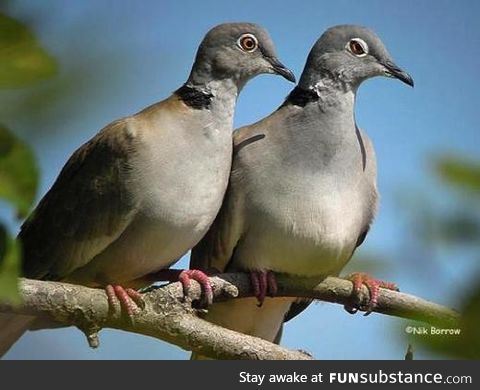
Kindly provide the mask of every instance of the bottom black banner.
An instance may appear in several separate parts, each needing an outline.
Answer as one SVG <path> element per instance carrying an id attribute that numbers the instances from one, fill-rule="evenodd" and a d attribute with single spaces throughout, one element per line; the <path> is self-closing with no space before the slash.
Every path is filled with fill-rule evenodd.
<path id="1" fill-rule="evenodd" d="M 291 387 L 309 389 L 319 388 L 338 389 L 359 387 L 394 388 L 470 388 L 479 384 L 478 380 L 480 365 L 478 361 L 312 361 L 308 362 L 240 361 L 88 361 L 0 361 L 0 389 L 11 389 L 28 387 L 53 389 L 98 388 L 102 385 L 106 388 L 123 389 L 143 388 L 147 386 L 176 389 L 188 386 L 199 388 L 251 389 L 271 389 L 281 387 Z"/>

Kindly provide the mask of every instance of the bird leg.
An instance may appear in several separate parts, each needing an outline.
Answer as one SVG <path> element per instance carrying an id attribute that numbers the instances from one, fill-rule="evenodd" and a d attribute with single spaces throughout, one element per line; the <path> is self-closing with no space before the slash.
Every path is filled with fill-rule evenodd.
<path id="1" fill-rule="evenodd" d="M 195 280 L 200 284 L 202 292 L 202 306 L 210 306 L 213 302 L 213 292 L 209 277 L 206 273 L 200 270 L 192 269 L 185 270 L 165 269 L 151 275 L 158 281 L 163 281 L 176 282 L 178 281 L 182 284 L 184 297 L 190 296 L 189 295 L 191 280 Z"/>
<path id="2" fill-rule="evenodd" d="M 345 278 L 353 283 L 352 295 L 354 303 L 344 305 L 345 310 L 351 314 L 355 314 L 360 309 L 365 311 L 365 316 L 369 315 L 377 305 L 380 288 L 383 288 L 395 291 L 399 291 L 399 289 L 395 283 L 387 282 L 373 278 L 366 273 L 358 272 L 349 275 Z M 369 292 L 369 300 L 367 304 L 361 306 L 356 302 L 360 302 L 361 298 L 361 291 L 364 284 Z"/>
<path id="3" fill-rule="evenodd" d="M 272 297 L 276 295 L 278 291 L 277 281 L 275 275 L 272 271 L 250 271 L 250 275 L 251 283 L 254 295 L 257 299 L 258 303 L 257 306 L 260 307 L 262 306 L 266 296 Z"/>
<path id="4" fill-rule="evenodd" d="M 116 311 L 120 311 L 121 307 L 126 310 L 127 315 L 131 318 L 139 312 L 140 308 L 144 308 L 144 302 L 141 294 L 137 291 L 131 288 L 125 288 L 119 285 L 107 285 L 105 289 L 110 307 Z"/>
<path id="5" fill-rule="evenodd" d="M 210 282 L 209 278 L 207 274 L 199 270 L 184 270 L 179 273 L 178 279 L 182 284 L 185 297 L 189 295 L 190 283 L 192 279 L 196 281 L 200 284 L 202 291 L 202 303 L 207 306 L 211 305 L 213 302 L 213 295 L 212 286 Z"/>

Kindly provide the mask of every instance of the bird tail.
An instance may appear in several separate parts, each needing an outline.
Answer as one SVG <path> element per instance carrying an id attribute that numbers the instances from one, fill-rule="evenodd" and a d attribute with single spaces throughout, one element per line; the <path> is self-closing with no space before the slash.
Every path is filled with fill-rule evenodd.
<path id="1" fill-rule="evenodd" d="M 0 358 L 4 356 L 15 342 L 29 329 L 30 325 L 35 319 L 36 317 L 13 314 L 8 314 L 0 313 Z"/>

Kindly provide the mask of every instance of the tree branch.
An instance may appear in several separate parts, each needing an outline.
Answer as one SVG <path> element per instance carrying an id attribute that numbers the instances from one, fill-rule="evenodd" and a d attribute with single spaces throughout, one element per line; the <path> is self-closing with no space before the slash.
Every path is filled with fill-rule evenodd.
<path id="1" fill-rule="evenodd" d="M 181 283 L 174 283 L 154 289 L 144 294 L 145 307 L 135 318 L 134 322 L 110 311 L 106 295 L 103 290 L 62 283 L 22 279 L 20 288 L 24 303 L 20 306 L 0 305 L 0 312 L 11 312 L 35 316 L 66 325 L 75 325 L 87 335 L 90 345 L 94 347 L 98 345 L 97 331 L 106 327 L 120 329 L 158 338 L 205 356 L 220 359 L 247 359 L 288 360 L 311 359 L 309 355 L 299 351 L 292 351 L 258 338 L 245 335 L 211 324 L 198 317 L 189 300 L 184 301 Z M 444 326 L 458 324 L 459 314 L 450 309 L 414 296 L 382 289 L 378 301 L 377 312 Z M 319 284 L 309 279 L 278 275 L 279 296 L 312 298 L 335 303 L 345 304 L 351 301 L 352 283 L 339 278 L 329 277 Z M 252 296 L 249 277 L 245 274 L 223 274 L 211 278 L 215 302 L 223 301 L 234 298 Z M 193 281 L 189 296 L 194 300 L 199 300 L 201 291 L 198 284 Z M 365 287 L 362 292 L 360 304 L 367 303 L 368 291 Z"/>
<path id="2" fill-rule="evenodd" d="M 378 299 L 378 303 L 373 312 L 427 323 L 440 326 L 451 326 L 458 325 L 459 315 L 457 311 L 430 301 L 408 294 L 381 288 Z M 297 297 L 317 300 L 345 305 L 352 302 L 352 282 L 336 277 L 327 277 L 320 284 L 316 278 L 306 278 L 277 274 L 278 290 L 278 297 Z M 236 297 L 240 298 L 252 296 L 249 277 L 242 273 L 230 273 L 210 278 L 214 291 L 214 301 L 223 301 Z M 358 304 L 363 307 L 368 303 L 369 295 L 368 289 L 363 285 Z M 200 287 L 195 283 L 190 294 L 193 300 L 200 299 L 201 293 Z M 177 288 L 178 293 L 182 294 L 180 286 L 173 284 L 166 288 Z"/>

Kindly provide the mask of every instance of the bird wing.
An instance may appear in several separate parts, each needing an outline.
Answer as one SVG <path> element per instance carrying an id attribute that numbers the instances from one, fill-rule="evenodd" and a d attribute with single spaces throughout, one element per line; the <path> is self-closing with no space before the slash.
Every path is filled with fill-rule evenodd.
<path id="1" fill-rule="evenodd" d="M 232 257 L 235 249 L 241 236 L 241 227 L 238 220 L 234 218 L 232 212 L 235 212 L 237 200 L 232 194 L 231 186 L 229 185 L 221 208 L 215 220 L 207 233 L 197 245 L 192 249 L 190 261 L 190 269 L 198 269 L 206 271 L 224 272 Z"/>
<path id="2" fill-rule="evenodd" d="M 204 237 L 192 250 L 190 264 L 190 268 L 220 272 L 224 272 L 227 268 L 234 254 L 235 249 L 242 237 L 244 230 L 243 206 L 244 202 L 243 192 L 241 186 L 241 169 L 239 169 L 239 161 L 236 157 L 238 153 L 241 149 L 249 144 L 265 137 L 261 134 L 251 135 L 251 130 L 248 126 L 235 130 L 233 137 L 233 155 L 232 172 L 230 176 L 230 180 L 221 208 L 215 220 L 207 233 Z"/>
<path id="3" fill-rule="evenodd" d="M 120 236 L 134 216 L 138 205 L 127 189 L 131 157 L 134 152 L 136 139 L 134 132 L 129 125 L 129 119 L 123 119 L 110 124 L 76 151 L 70 158 L 62 170 L 54 184 L 22 226 L 19 235 L 23 248 L 24 257 L 23 272 L 26 277 L 41 279 L 59 280 L 67 276 L 76 269 L 86 264 Z"/>

